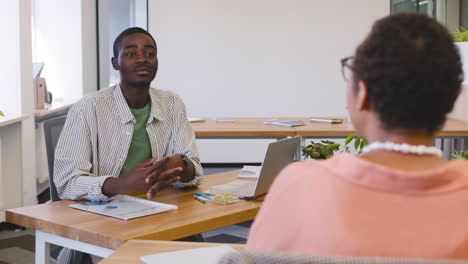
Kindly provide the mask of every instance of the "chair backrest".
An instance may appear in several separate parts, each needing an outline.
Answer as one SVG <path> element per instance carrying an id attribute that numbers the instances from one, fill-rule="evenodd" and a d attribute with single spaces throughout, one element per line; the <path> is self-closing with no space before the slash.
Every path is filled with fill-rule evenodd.
<path id="1" fill-rule="evenodd" d="M 53 179 L 54 163 L 54 159 L 55 149 L 58 141 L 66 119 L 66 116 L 62 116 L 47 120 L 43 122 L 45 139 L 46 150 L 48 163 L 49 174 L 49 178 L 50 198 L 53 201 L 57 201 L 61 200 L 58 195 Z"/>
<path id="2" fill-rule="evenodd" d="M 437 260 L 409 259 L 401 259 L 369 257 L 323 256 L 312 256 L 295 254 L 281 253 L 263 253 L 247 251 L 231 253 L 224 256 L 217 264 L 463 264 L 467 264 L 468 261 Z"/>

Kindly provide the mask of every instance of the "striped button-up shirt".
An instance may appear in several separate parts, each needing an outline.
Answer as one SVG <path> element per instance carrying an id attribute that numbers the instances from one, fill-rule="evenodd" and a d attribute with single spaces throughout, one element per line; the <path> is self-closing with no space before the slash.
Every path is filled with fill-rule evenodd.
<path id="1" fill-rule="evenodd" d="M 126 159 L 131 142 L 134 126 L 136 121 L 124 97 L 119 84 L 85 97 L 74 105 L 70 110 L 56 148 L 54 163 L 54 182 L 61 199 L 79 200 L 83 199 L 92 200 L 105 200 L 110 198 L 103 194 L 101 189 L 105 180 L 110 177 L 118 177 Z M 172 92 L 150 88 L 151 112 L 147 122 L 146 128 L 151 144 L 152 156 L 161 158 L 167 155 L 184 154 L 194 163 L 196 173 L 195 178 L 188 183 L 175 182 L 178 187 L 197 185 L 201 183 L 203 172 L 196 147 L 194 132 L 187 118 L 185 106 L 180 98 Z"/>

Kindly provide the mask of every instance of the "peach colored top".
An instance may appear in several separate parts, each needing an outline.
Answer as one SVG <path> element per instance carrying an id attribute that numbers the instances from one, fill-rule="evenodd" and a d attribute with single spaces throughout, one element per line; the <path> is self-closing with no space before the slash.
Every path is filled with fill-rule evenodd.
<path id="1" fill-rule="evenodd" d="M 325 161 L 308 160 L 290 165 L 282 171 L 275 181 L 251 229 L 247 245 L 247 250 L 264 251 L 278 251 L 319 255 L 374 256 L 408 258 L 460 259 L 468 259 L 468 162 L 463 160 L 452 161 L 440 168 L 410 173 L 385 167 L 370 162 L 350 154 L 341 154 Z"/>

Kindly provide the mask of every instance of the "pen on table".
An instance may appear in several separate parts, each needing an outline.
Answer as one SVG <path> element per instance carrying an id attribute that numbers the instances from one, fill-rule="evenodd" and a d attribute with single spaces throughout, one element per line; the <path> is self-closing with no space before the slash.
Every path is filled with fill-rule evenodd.
<path id="1" fill-rule="evenodd" d="M 206 203 L 207 199 L 203 197 L 193 194 L 192 197 L 197 200 L 203 203 Z"/>
<path id="2" fill-rule="evenodd" d="M 199 192 L 198 191 L 194 193 L 196 194 L 194 195 L 200 196 L 208 200 L 211 200 L 212 198 L 206 194 L 205 193 Z"/>

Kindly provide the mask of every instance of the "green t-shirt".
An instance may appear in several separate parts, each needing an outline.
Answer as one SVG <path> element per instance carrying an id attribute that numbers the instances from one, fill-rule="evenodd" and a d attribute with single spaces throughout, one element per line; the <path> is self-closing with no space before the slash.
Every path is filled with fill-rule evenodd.
<path id="1" fill-rule="evenodd" d="M 136 123 L 134 127 L 132 139 L 128 153 L 124 164 L 120 173 L 120 175 L 124 175 L 138 164 L 151 158 L 152 154 L 150 142 L 149 137 L 146 130 L 146 126 L 150 113 L 150 104 L 147 104 L 144 108 L 140 109 L 130 109 L 136 119 Z"/>

